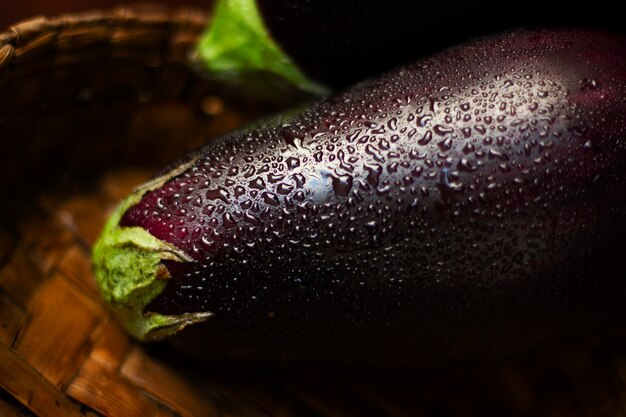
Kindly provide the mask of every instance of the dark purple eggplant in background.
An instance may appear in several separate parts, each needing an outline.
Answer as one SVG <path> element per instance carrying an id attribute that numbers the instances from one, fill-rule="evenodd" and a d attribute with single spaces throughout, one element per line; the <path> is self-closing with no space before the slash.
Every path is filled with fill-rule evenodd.
<path id="1" fill-rule="evenodd" d="M 536 345 L 592 331 L 626 317 L 626 37 L 589 31 L 533 31 L 513 33 L 465 44 L 366 82 L 298 113 L 228 135 L 187 156 L 127 199 L 112 219 L 94 252 L 95 270 L 104 295 L 126 326 L 137 336 L 148 340 L 168 336 L 182 349 L 210 361 L 232 360 L 257 363 L 430 364 L 517 352 Z"/>
<path id="2" fill-rule="evenodd" d="M 303 1 L 281 0 L 219 0 L 214 20 L 208 29 L 216 34 L 208 43 L 205 63 L 209 73 L 228 77 L 255 69 L 247 78 L 261 79 L 277 88 L 267 73 L 285 74 L 275 67 L 275 61 L 285 59 L 294 62 L 296 67 L 310 80 L 333 87 L 344 87 L 464 41 L 473 37 L 492 34 L 518 27 L 530 28 L 537 27 L 603 29 L 623 30 L 624 24 L 619 3 L 607 0 L 599 0 L 584 6 L 563 0 L 528 0 L 517 3 L 508 3 L 498 0 L 313 0 Z M 273 42 L 285 56 L 275 55 L 262 47 Z M 300 84 L 295 77 L 286 76 L 291 83 Z M 300 86 L 306 91 L 318 90 Z M 223 60 L 228 61 L 226 65 L 217 64 Z M 269 59 L 261 63 L 263 56 Z M 220 13 L 228 8 L 229 13 Z"/>

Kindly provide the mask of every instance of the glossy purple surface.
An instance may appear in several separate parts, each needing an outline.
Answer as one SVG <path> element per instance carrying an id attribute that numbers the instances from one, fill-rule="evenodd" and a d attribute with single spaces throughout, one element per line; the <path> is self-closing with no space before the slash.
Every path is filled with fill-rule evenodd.
<path id="1" fill-rule="evenodd" d="M 381 73 L 474 37 L 493 34 L 519 27 L 528 28 L 546 27 L 561 28 L 598 28 L 624 30 L 620 4 L 609 0 L 598 0 L 583 6 L 564 0 L 527 0 L 518 3 L 493 0 L 312 0 L 302 1 L 280 0 L 257 0 L 268 28 L 276 41 L 305 72 L 316 80 L 343 87 L 355 82 Z"/>
<path id="2" fill-rule="evenodd" d="M 625 315 L 626 287 L 623 279 L 626 231 L 626 39 L 596 32 L 547 31 L 514 33 L 467 44 L 361 84 L 344 93 L 314 105 L 297 116 L 264 127 L 242 130 L 198 150 L 193 166 L 161 188 L 150 192 L 124 215 L 122 225 L 140 226 L 189 253 L 197 262 L 166 265 L 174 277 L 164 292 L 147 309 L 173 315 L 188 311 L 213 311 L 216 319 L 181 334 L 183 345 L 219 355 L 281 361 L 362 361 L 407 363 L 417 356 L 435 361 L 519 350 L 540 342 L 569 336 Z"/>

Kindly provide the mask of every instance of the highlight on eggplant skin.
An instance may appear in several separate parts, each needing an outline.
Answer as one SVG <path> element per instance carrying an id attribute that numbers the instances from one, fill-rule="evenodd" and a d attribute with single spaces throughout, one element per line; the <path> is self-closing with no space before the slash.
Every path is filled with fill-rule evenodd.
<path id="1" fill-rule="evenodd" d="M 211 318 L 180 331 L 172 340 L 180 349 L 209 361 L 231 360 L 258 363 L 328 362 L 347 364 L 431 364 L 513 353 L 539 344 L 591 331 L 625 317 L 626 283 L 624 279 L 626 247 L 626 39 L 622 35 L 583 31 L 533 31 L 512 33 L 468 43 L 362 83 L 345 92 L 318 103 L 286 121 L 236 132 L 213 142 L 184 159 L 189 166 L 157 188 L 147 192 L 121 216 L 119 227 L 138 227 L 192 257 L 192 262 L 161 261 L 168 272 L 167 286 L 144 308 L 146 312 L 173 316 L 193 312 L 211 312 Z"/>

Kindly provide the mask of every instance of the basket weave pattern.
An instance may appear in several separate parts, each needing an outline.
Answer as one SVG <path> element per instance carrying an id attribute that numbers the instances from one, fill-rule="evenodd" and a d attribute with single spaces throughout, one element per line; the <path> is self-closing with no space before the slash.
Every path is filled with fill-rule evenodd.
<path id="1" fill-rule="evenodd" d="M 163 347 L 141 345 L 129 338 L 99 299 L 91 271 L 90 248 L 116 203 L 158 168 L 184 152 L 239 125 L 258 113 L 253 103 L 243 103 L 222 87 L 201 79 L 189 69 L 189 51 L 209 17 L 198 10 L 140 7 L 62 16 L 54 19 L 38 18 L 19 24 L 0 34 L 0 354 L 0 416 L 373 416 L 464 416 L 493 415 L 626 416 L 626 337 L 618 334 L 583 341 L 501 363 L 469 369 L 371 374 L 365 371 L 296 370 L 276 372 L 268 370 L 232 371 L 200 368 Z"/>

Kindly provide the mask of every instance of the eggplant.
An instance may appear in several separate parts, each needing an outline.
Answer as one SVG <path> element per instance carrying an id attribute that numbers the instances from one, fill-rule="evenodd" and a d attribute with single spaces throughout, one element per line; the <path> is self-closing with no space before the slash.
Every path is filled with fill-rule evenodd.
<path id="1" fill-rule="evenodd" d="M 564 0 L 528 0 L 517 5 L 491 0 L 460 1 L 456 0 L 316 0 L 302 1 L 280 0 L 218 0 L 213 18 L 198 48 L 198 56 L 206 73 L 218 78 L 225 79 L 266 96 L 283 97 L 295 92 L 317 95 L 326 93 L 325 87 L 342 88 L 474 37 L 497 33 L 517 27 L 532 28 L 541 27 L 603 29 L 624 29 L 618 4 L 607 0 L 598 0 L 588 7 L 572 7 L 571 3 Z"/>
<path id="2" fill-rule="evenodd" d="M 319 363 L 390 366 L 438 364 L 512 354 L 535 346 L 595 331 L 625 318 L 626 290 L 626 37 L 598 31 L 539 30 L 515 32 L 473 41 L 361 83 L 343 93 L 222 137 L 173 164 L 127 198 L 112 216 L 94 250 L 94 268 L 101 292 L 128 330 L 141 340 L 168 339 L 186 353 L 211 361 L 266 364 Z"/>

